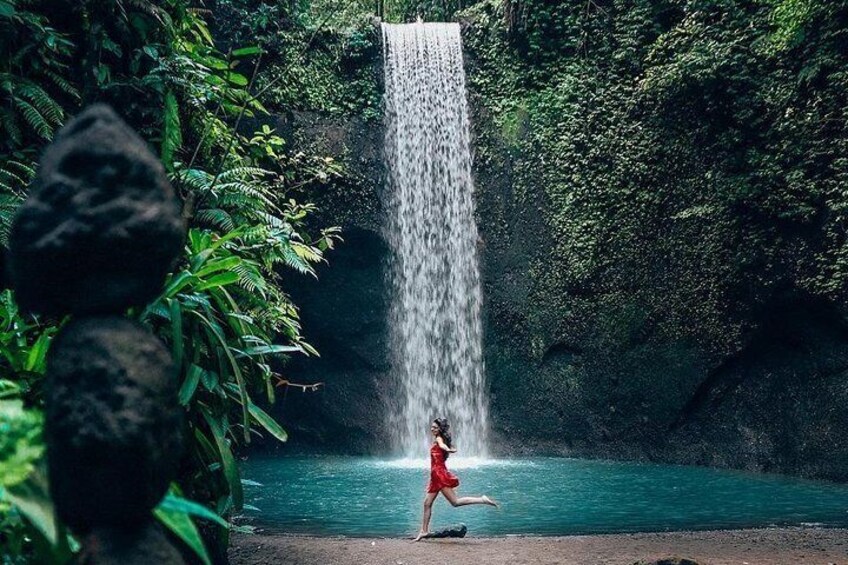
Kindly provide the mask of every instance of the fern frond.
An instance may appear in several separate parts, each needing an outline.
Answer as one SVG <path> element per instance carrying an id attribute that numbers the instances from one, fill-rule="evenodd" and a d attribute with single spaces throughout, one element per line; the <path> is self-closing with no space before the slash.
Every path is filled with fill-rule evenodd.
<path id="1" fill-rule="evenodd" d="M 2 178 L 0 178 L 0 243 L 6 246 L 8 239 L 9 231 L 16 211 L 23 200 L 21 196 L 6 187 L 3 182 Z"/>
<path id="2" fill-rule="evenodd" d="M 172 175 L 172 181 L 176 183 L 181 183 L 190 190 L 203 191 L 209 188 L 214 177 L 209 173 L 203 170 L 194 168 L 190 169 L 183 169 Z"/>
<path id="3" fill-rule="evenodd" d="M 267 227 L 260 225 L 255 226 L 251 226 L 244 229 L 242 236 L 242 240 L 248 245 L 253 245 L 264 242 L 267 238 L 268 234 Z"/>
<path id="4" fill-rule="evenodd" d="M 35 176 L 36 172 L 34 168 L 29 164 L 10 159 L 0 164 L 0 180 L 9 183 L 14 183 L 22 188 L 29 184 Z"/>
<path id="5" fill-rule="evenodd" d="M 14 98 L 13 102 L 23 116 L 26 122 L 36 133 L 40 137 L 46 140 L 51 140 L 53 133 L 53 129 L 49 122 L 44 117 L 33 105 L 21 98 Z"/>
<path id="6" fill-rule="evenodd" d="M 19 85 L 17 89 L 19 94 L 31 102 L 31 103 L 45 119 L 55 125 L 62 125 L 65 115 L 64 109 L 42 88 L 36 84 L 27 81 Z"/>
<path id="7" fill-rule="evenodd" d="M 216 208 L 212 209 L 208 208 L 199 210 L 195 215 L 195 220 L 201 225 L 207 225 L 218 229 L 224 232 L 228 232 L 233 230 L 235 226 L 232 216 L 224 210 Z"/>
<path id="8" fill-rule="evenodd" d="M 283 262 L 288 266 L 303 274 L 308 274 L 315 276 L 314 268 L 306 261 L 295 251 L 291 245 L 282 245 L 280 248 L 280 256 Z"/>
<path id="9" fill-rule="evenodd" d="M 323 260 L 323 254 L 317 249 L 311 246 L 301 243 L 295 241 L 291 241 L 290 244 L 295 253 L 302 259 L 311 263 L 316 263 Z"/>
<path id="10" fill-rule="evenodd" d="M 57 86 L 61 92 L 77 100 L 81 100 L 81 96 L 77 88 L 73 85 L 61 75 L 51 70 L 45 70 L 45 74 L 53 84 Z"/>
<path id="11" fill-rule="evenodd" d="M 174 31 L 172 19 L 168 12 L 158 6 L 150 0 L 118 0 L 117 3 L 125 20 L 129 11 L 127 7 L 136 11 L 146 14 L 159 22 L 167 31 L 172 32 Z"/>
<path id="12" fill-rule="evenodd" d="M 0 132 L 4 131 L 10 140 L 13 142 L 14 146 L 19 146 L 22 142 L 22 133 L 14 114 L 10 111 L 4 108 L 0 110 Z"/>
<path id="13" fill-rule="evenodd" d="M 293 231 L 293 226 L 285 220 L 272 214 L 264 213 L 259 216 L 269 227 L 278 230 L 287 235 L 291 235 Z"/>
<path id="14" fill-rule="evenodd" d="M 220 174 L 219 179 L 220 182 L 225 183 L 235 181 L 242 181 L 247 178 L 258 179 L 271 174 L 264 168 L 243 166 L 241 167 L 234 167 L 224 171 Z"/>
<path id="15" fill-rule="evenodd" d="M 235 267 L 234 270 L 239 276 L 239 285 L 248 292 L 253 293 L 259 293 L 264 296 L 267 284 L 264 278 L 256 265 L 248 261 L 244 261 Z"/>

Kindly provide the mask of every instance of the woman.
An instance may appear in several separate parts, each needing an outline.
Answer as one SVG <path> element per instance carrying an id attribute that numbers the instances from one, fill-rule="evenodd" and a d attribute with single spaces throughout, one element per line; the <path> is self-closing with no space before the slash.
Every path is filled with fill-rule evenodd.
<path id="1" fill-rule="evenodd" d="M 479 497 L 457 497 L 454 490 L 459 484 L 458 478 L 446 469 L 445 462 L 450 453 L 456 453 L 456 449 L 452 447 L 452 439 L 449 429 L 448 421 L 443 418 L 437 418 L 431 424 L 430 430 L 435 439 L 430 449 L 431 463 L 430 480 L 424 502 L 424 509 L 421 529 L 414 541 L 418 541 L 428 533 L 433 503 L 440 491 L 453 507 L 476 504 L 483 504 L 498 507 L 497 502 L 484 495 Z"/>

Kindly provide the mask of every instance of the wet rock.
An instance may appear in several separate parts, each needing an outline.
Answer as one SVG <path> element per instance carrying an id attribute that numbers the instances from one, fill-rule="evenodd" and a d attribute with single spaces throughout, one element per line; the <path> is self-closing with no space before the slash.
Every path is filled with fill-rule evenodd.
<path id="1" fill-rule="evenodd" d="M 160 162 L 149 150 L 143 140 L 108 107 L 98 104 L 89 108 L 62 128 L 41 159 L 38 173 L 29 196 L 17 213 L 10 232 L 9 270 L 19 304 L 28 311 L 59 316 L 69 314 L 120 313 L 131 306 L 146 304 L 159 293 L 165 276 L 181 252 L 185 229 L 177 199 Z"/>
<path id="2" fill-rule="evenodd" d="M 45 432 L 49 456 L 50 490 L 59 515 L 75 532 L 84 534 L 95 526 L 130 527 L 149 519 L 151 510 L 160 501 L 176 474 L 182 439 L 182 411 L 177 399 L 175 367 L 165 346 L 145 329 L 136 323 L 122 317 L 84 318 L 72 322 L 59 333 L 50 350 L 47 367 Z"/>
<path id="3" fill-rule="evenodd" d="M 99 528 L 91 532 L 85 540 L 84 549 L 77 559 L 77 563 L 84 565 L 146 565 L 153 563 L 160 565 L 182 565 L 184 561 L 179 552 L 169 541 L 159 525 L 151 520 L 139 527 L 129 530 L 110 528 Z"/>
<path id="4" fill-rule="evenodd" d="M 639 561 L 633 564 L 635 565 L 703 565 L 699 562 L 688 558 L 671 557 L 655 560 L 643 561 Z"/>
<path id="5" fill-rule="evenodd" d="M 467 526 L 463 523 L 454 525 L 426 534 L 422 539 L 449 538 L 464 538 L 467 532 Z"/>

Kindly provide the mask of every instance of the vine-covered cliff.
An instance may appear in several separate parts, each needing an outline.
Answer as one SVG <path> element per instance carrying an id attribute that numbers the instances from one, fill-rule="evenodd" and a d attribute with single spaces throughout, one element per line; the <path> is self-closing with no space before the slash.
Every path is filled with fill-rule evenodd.
<path id="1" fill-rule="evenodd" d="M 535 452 L 662 460 L 848 478 L 848 412 L 848 330 L 846 326 L 846 135 L 848 7 L 843 3 L 737 2 L 723 0 L 563 2 L 485 0 L 461 12 L 475 144 L 476 191 L 485 292 L 486 360 L 497 449 L 520 446 Z M 322 352 L 322 361 L 299 363 L 304 377 L 329 383 L 323 394 L 286 400 L 291 423 L 329 447 L 340 447 L 352 434 L 357 451 L 380 451 L 380 398 L 390 373 L 385 335 L 384 245 L 380 233 L 380 121 L 369 104 L 360 111 L 295 115 L 293 134 L 303 145 L 330 144 L 347 171 L 331 190 L 315 196 L 327 221 L 342 223 L 352 238 L 342 260 L 321 271 L 319 283 L 295 288 L 306 328 Z M 367 65 L 379 88 L 379 47 L 356 64 Z"/>

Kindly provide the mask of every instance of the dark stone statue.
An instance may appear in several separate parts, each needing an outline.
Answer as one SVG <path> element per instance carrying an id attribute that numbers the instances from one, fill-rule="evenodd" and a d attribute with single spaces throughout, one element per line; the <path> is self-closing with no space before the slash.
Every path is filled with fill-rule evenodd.
<path id="1" fill-rule="evenodd" d="M 176 475 L 176 465 L 181 452 L 182 412 L 178 404 L 174 365 L 169 352 L 161 342 L 144 328 L 126 318 L 80 318 L 66 326 L 53 342 L 48 357 L 49 378 L 46 384 L 46 413 L 45 432 L 49 455 L 50 489 L 60 517 L 76 532 L 85 533 L 95 526 L 132 526 L 149 519 L 151 511 L 166 493 L 169 483 Z"/>
<path id="2" fill-rule="evenodd" d="M 76 562 L 95 565 L 183 564 L 180 553 L 170 542 L 152 512 L 176 477 L 182 445 L 183 413 L 177 398 L 176 368 L 167 348 L 143 326 L 122 317 L 128 307 L 146 304 L 160 293 L 166 276 L 182 250 L 185 229 L 177 199 L 161 164 L 144 143 L 109 107 L 92 106 L 67 124 L 44 152 L 31 193 L 18 212 L 11 228 L 7 270 L 18 301 L 23 310 L 41 314 L 76 317 L 57 334 L 48 353 L 45 392 L 45 428 L 50 490 L 58 515 L 79 538 L 82 548 Z"/>
<path id="3" fill-rule="evenodd" d="M 114 528 L 98 528 L 90 533 L 82 551 L 77 560 L 79 565 L 174 565 L 184 563 L 179 553 L 168 540 L 161 527 L 151 519 L 138 527 L 132 529 Z"/>
<path id="4" fill-rule="evenodd" d="M 19 210 L 11 228 L 9 267 L 18 303 L 27 311 L 51 315 L 119 313 L 134 305 L 143 305 L 157 296 L 165 276 L 182 250 L 185 230 L 179 204 L 162 165 L 146 146 L 145 142 L 108 107 L 97 105 L 87 109 L 61 129 L 42 157 L 37 176 L 26 201 Z"/>

